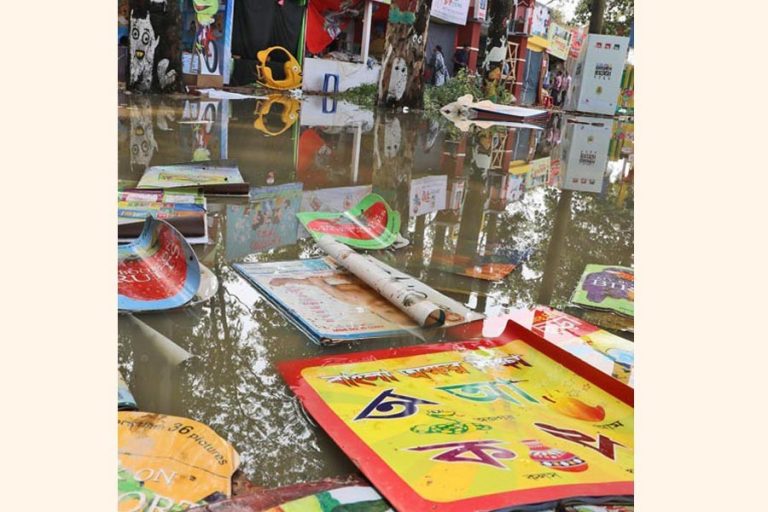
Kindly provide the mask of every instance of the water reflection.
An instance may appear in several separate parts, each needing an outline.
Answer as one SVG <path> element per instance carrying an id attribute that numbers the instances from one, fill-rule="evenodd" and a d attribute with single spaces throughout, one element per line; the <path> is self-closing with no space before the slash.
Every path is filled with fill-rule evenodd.
<path id="1" fill-rule="evenodd" d="M 244 179 L 252 185 L 251 200 L 209 198 L 209 245 L 195 247 L 202 262 L 216 273 L 222 284 L 216 296 L 206 304 L 171 313 L 142 316 L 143 321 L 196 357 L 171 371 L 164 368 L 162 359 L 144 347 L 142 334 L 124 317 L 119 322 L 119 363 L 140 406 L 157 412 L 186 416 L 208 424 L 233 443 L 242 456 L 244 472 L 258 485 L 275 486 L 351 472 L 354 467 L 329 439 L 304 416 L 275 368 L 276 361 L 421 342 L 419 338 L 372 340 L 334 348 L 319 348 L 306 339 L 230 268 L 233 261 L 270 261 L 311 257 L 320 253 L 295 218 L 295 211 L 348 209 L 371 190 L 383 196 L 402 217 L 402 233 L 412 244 L 398 251 L 376 254 L 387 263 L 411 273 L 437 289 L 489 315 L 504 313 L 505 308 L 542 303 L 580 315 L 569 307 L 569 298 L 587 263 L 633 265 L 632 123 L 609 121 L 601 127 L 555 114 L 544 129 L 494 127 L 461 132 L 444 119 L 366 110 L 342 101 L 311 97 L 301 102 L 286 97 L 232 101 L 201 98 L 176 99 L 134 95 L 121 97 L 119 124 L 119 179 L 137 181 L 147 166 L 206 158 L 236 159 Z M 491 282 L 450 273 L 450 263 L 531 247 L 531 257 L 503 281 Z M 443 339 L 447 333 L 434 331 L 425 338 Z"/>

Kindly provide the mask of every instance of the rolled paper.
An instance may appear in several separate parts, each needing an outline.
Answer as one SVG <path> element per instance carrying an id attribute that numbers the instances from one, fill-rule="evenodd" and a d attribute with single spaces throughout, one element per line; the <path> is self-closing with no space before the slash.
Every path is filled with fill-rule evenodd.
<path id="1" fill-rule="evenodd" d="M 445 321 L 446 314 L 443 310 L 432 302 L 423 298 L 407 286 L 400 283 L 389 273 L 374 263 L 367 257 L 359 254 L 352 249 L 337 241 L 327 234 L 319 239 L 318 246 L 349 272 L 365 283 L 423 327 L 433 327 L 442 325 Z"/>

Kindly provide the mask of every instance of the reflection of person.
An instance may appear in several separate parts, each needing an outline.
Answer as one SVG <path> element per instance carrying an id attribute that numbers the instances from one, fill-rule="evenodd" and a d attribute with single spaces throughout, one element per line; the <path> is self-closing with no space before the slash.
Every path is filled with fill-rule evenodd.
<path id="1" fill-rule="evenodd" d="M 449 77 L 441 46 L 437 45 L 433 50 L 434 60 L 434 85 L 437 87 L 443 86 Z"/>
<path id="2" fill-rule="evenodd" d="M 397 324 L 403 327 L 413 327 L 418 326 L 412 319 L 364 283 L 351 275 L 334 275 L 323 277 L 317 276 L 302 278 L 275 278 L 270 280 L 270 285 L 279 286 L 290 284 L 313 286 L 323 291 L 335 299 L 354 306 L 362 306 L 366 308 L 372 313 L 387 321 Z"/>

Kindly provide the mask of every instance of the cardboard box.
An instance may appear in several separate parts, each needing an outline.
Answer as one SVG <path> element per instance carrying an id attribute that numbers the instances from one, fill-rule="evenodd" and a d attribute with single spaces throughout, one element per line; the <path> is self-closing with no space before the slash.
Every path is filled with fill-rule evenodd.
<path id="1" fill-rule="evenodd" d="M 190 74 L 184 73 L 183 78 L 184 84 L 187 85 L 203 88 L 222 88 L 224 84 L 223 81 L 223 77 L 220 75 L 196 74 Z"/>

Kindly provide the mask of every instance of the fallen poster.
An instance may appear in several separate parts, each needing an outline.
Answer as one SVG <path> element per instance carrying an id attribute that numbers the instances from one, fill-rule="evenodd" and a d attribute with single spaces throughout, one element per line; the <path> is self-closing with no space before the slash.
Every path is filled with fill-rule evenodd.
<path id="1" fill-rule="evenodd" d="M 349 272 L 331 258 L 327 257 L 291 261 L 235 264 L 233 268 L 256 288 L 289 320 L 315 342 L 325 345 L 347 341 L 402 335 L 418 327 L 418 323 L 353 274 Z M 367 255 L 369 261 L 398 280 L 402 286 L 411 288 L 413 293 L 439 306 L 445 313 L 445 326 L 453 326 L 484 318 L 482 314 L 473 312 L 460 303 L 442 294 L 413 278 Z"/>
<path id="2" fill-rule="evenodd" d="M 148 167 L 137 185 L 137 189 L 162 189 L 185 188 L 196 189 L 204 192 L 208 195 L 247 195 L 249 191 L 249 185 L 245 183 L 236 164 L 228 160 L 196 162 L 154 166 Z"/>
<path id="3" fill-rule="evenodd" d="M 405 283 L 400 279 L 393 278 L 393 274 L 389 270 L 385 270 L 373 260 L 357 253 L 352 249 L 336 241 L 330 236 L 326 235 L 318 241 L 318 246 L 349 272 L 359 279 L 413 320 L 421 327 L 429 327 L 442 325 L 445 321 L 447 315 L 444 309 L 431 301 L 426 294 L 420 293 L 409 284 Z"/>
<path id="4" fill-rule="evenodd" d="M 246 205 L 226 205 L 226 232 L 225 257 L 230 261 L 247 255 L 295 243 L 297 238 L 298 224 L 296 216 L 301 200 L 303 184 L 299 183 L 290 183 L 276 186 L 255 188 L 250 191 L 250 202 Z"/>
<path id="5" fill-rule="evenodd" d="M 118 310 L 135 312 L 165 310 L 182 306 L 191 301 L 196 294 L 201 282 L 201 271 L 196 255 L 179 231 L 165 221 L 148 217 L 145 222 L 141 235 L 133 242 L 118 246 Z"/>
<path id="6" fill-rule="evenodd" d="M 571 299 L 572 303 L 588 308 L 613 311 L 630 317 L 634 317 L 634 272 L 632 268 L 618 266 L 589 264 L 586 267 L 578 285 Z"/>
<path id="7" fill-rule="evenodd" d="M 210 503 L 230 497 L 232 493 L 231 477 L 239 465 L 239 456 L 232 446 L 206 425 L 185 418 L 142 412 L 118 412 L 118 508 L 120 512 L 180 511 L 195 505 Z"/>
<path id="8" fill-rule="evenodd" d="M 633 436 L 634 426 L 633 390 L 521 327 L 511 322 L 500 338 L 415 346 L 279 363 L 280 372 L 309 413 L 352 460 L 395 509 L 415 512 L 439 510 L 446 512 L 570 504 L 632 504 L 634 492 Z"/>
<path id="9" fill-rule="evenodd" d="M 353 208 L 340 213 L 326 212 L 301 212 L 296 215 L 307 231 L 317 240 L 326 235 L 330 235 L 338 241 L 355 248 L 364 249 L 381 249 L 391 246 L 398 238 L 401 220 L 399 213 L 391 209 L 384 199 L 376 194 L 369 194 Z"/>
<path id="10" fill-rule="evenodd" d="M 634 366 L 634 343 L 589 323 L 581 319 L 546 306 L 539 305 L 529 309 L 513 309 L 507 315 L 486 320 L 483 330 L 484 335 L 493 334 L 493 328 L 500 331 L 509 319 L 531 331 L 624 383 L 629 385 L 629 378 Z"/>
<path id="11" fill-rule="evenodd" d="M 320 211 L 329 212 L 342 212 L 351 208 L 362 200 L 373 191 L 371 185 L 354 186 L 320 189 L 303 192 L 300 210 L 302 212 L 316 212 Z M 299 238 L 304 238 L 309 234 L 302 225 L 299 229 Z"/>

